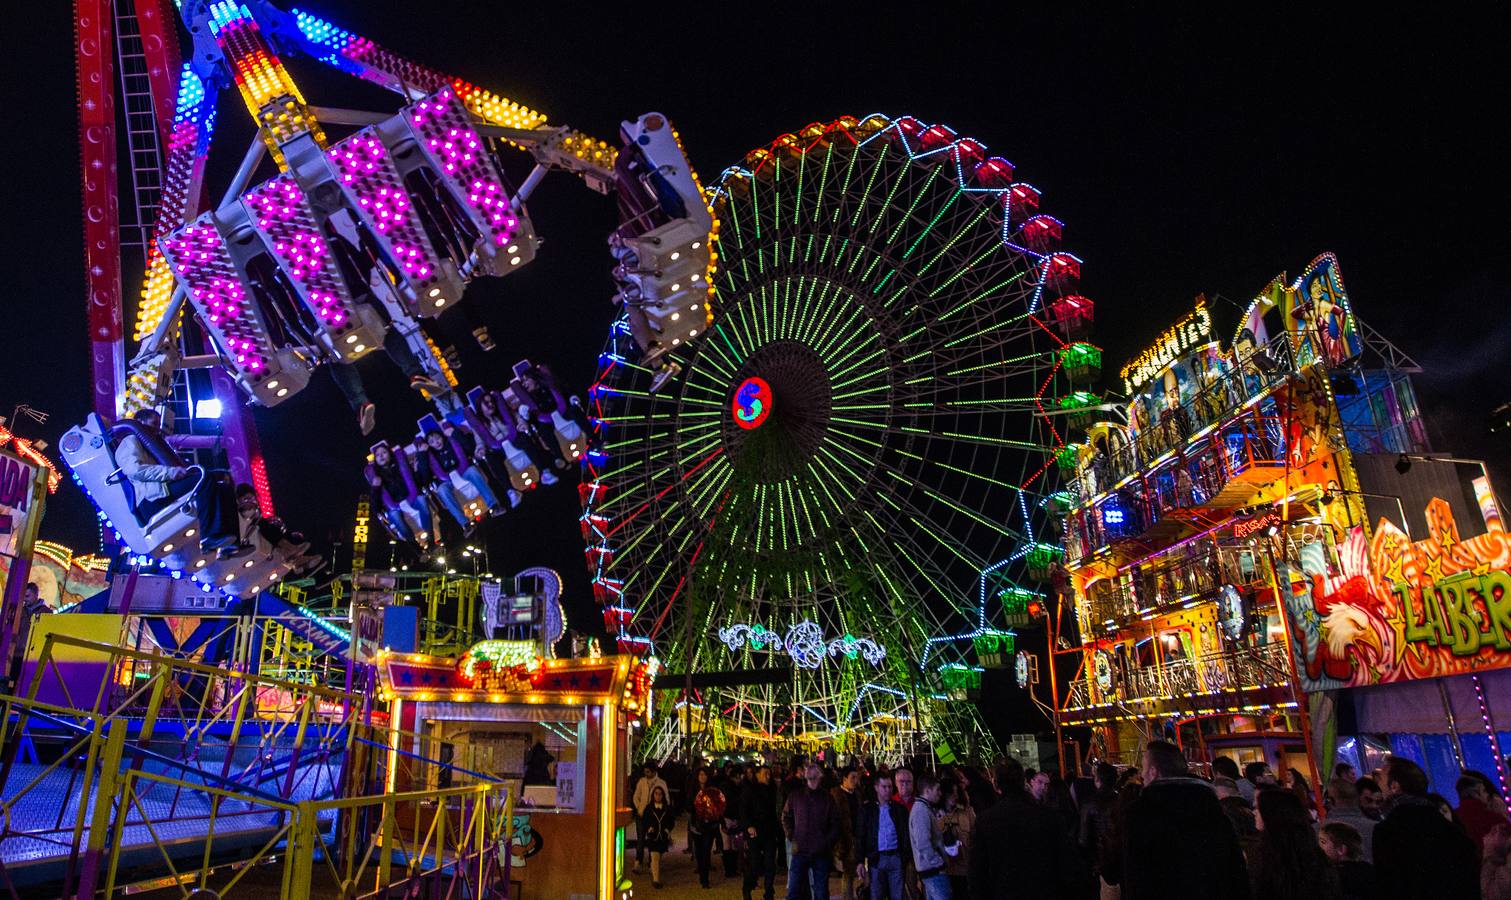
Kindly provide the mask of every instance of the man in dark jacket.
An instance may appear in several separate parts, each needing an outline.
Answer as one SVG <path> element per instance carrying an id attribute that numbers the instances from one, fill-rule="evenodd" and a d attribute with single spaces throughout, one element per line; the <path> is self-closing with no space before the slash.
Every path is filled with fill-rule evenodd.
<path id="1" fill-rule="evenodd" d="M 1094 874 L 1100 874 L 1100 861 L 1112 829 L 1112 820 L 1117 798 L 1117 770 L 1107 762 L 1097 763 L 1095 771 L 1094 791 L 1080 806 L 1077 839 L 1083 858 L 1091 864 Z"/>
<path id="2" fill-rule="evenodd" d="M 754 780 L 744 785 L 740 795 L 739 814 L 740 826 L 745 829 L 747 837 L 746 869 L 743 884 L 743 900 L 752 900 L 752 891 L 760 877 L 764 877 L 764 900 L 772 900 L 774 893 L 774 881 L 776 870 L 776 848 L 782 840 L 776 787 L 772 782 L 770 769 L 763 765 L 756 768 Z"/>
<path id="3" fill-rule="evenodd" d="M 1373 834 L 1373 855 L 1379 898 L 1453 897 L 1468 900 L 1480 897 L 1479 854 L 1474 842 L 1462 828 L 1444 818 L 1433 801 L 1428 798 L 1428 778 L 1420 767 L 1408 759 L 1392 756 L 1386 760 L 1382 786 L 1386 801 L 1384 819 L 1375 826 Z"/>
<path id="4" fill-rule="evenodd" d="M 1123 859 L 1122 897 L 1126 900 L 1245 900 L 1251 894 L 1245 861 L 1234 831 L 1210 784 L 1190 776 L 1185 758 L 1177 746 L 1157 739 L 1146 746 L 1143 768 L 1144 790 L 1130 807 L 1122 827 Z"/>
<path id="5" fill-rule="evenodd" d="M 842 900 L 855 900 L 854 879 L 856 866 L 859 861 L 854 852 L 854 830 L 860 803 L 858 791 L 860 784 L 860 774 L 854 767 L 844 769 L 840 774 L 840 782 L 831 792 L 840 814 L 840 837 L 835 847 L 835 863 L 840 868 Z"/>
<path id="6" fill-rule="evenodd" d="M 821 788 L 822 771 L 817 764 L 809 761 L 803 771 L 804 784 L 790 793 L 783 810 L 783 826 L 792 843 L 786 898 L 790 900 L 828 900 L 828 878 L 830 855 L 841 834 L 840 812 L 829 792 Z"/>
<path id="7" fill-rule="evenodd" d="M 1075 850 L 1054 812 L 1034 803 L 1026 790 L 1023 767 L 1017 760 L 1009 759 L 997 768 L 996 776 L 1000 797 L 991 807 L 977 816 L 969 857 L 969 886 L 972 900 L 1003 900 L 1028 897 L 1050 900 L 1082 896 Z"/>
<path id="8" fill-rule="evenodd" d="M 743 766 L 730 762 L 724 767 L 721 787 L 728 800 L 726 819 L 724 823 L 723 862 L 725 877 L 732 878 L 737 874 L 739 854 L 734 837 L 738 832 L 742 793 L 745 786 L 745 772 Z"/>
<path id="9" fill-rule="evenodd" d="M 869 895 L 872 900 L 904 900 L 904 861 L 911 859 L 907 809 L 900 803 L 893 801 L 894 782 L 891 773 L 878 772 L 874 780 L 875 800 L 862 805 L 857 816 L 853 854 L 856 859 L 856 875 L 869 879 Z"/>

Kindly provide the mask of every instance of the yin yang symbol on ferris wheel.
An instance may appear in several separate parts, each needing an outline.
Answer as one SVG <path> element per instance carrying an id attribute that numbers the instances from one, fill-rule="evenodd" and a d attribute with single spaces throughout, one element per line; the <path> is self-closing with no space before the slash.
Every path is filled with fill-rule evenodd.
<path id="1" fill-rule="evenodd" d="M 773 405 L 773 399 L 770 386 L 763 378 L 753 376 L 744 380 L 735 391 L 732 414 L 738 427 L 749 430 L 759 427 L 771 413 Z"/>
<path id="2" fill-rule="evenodd" d="M 784 707 L 842 729 L 896 712 L 883 706 L 914 687 L 908 672 L 968 661 L 947 637 L 990 626 L 999 609 L 982 611 L 975 586 L 988 566 L 1005 589 L 1026 580 L 1028 547 L 1057 540 L 1043 501 L 1056 490 L 1054 455 L 1065 446 L 1061 419 L 1051 413 L 1064 389 L 1059 361 L 1066 346 L 1050 307 L 1075 293 L 1080 261 L 1055 247 L 1061 223 L 1038 211 L 1039 192 L 979 143 L 909 118 L 871 117 L 816 125 L 757 150 L 724 173 L 708 192 L 717 226 L 712 326 L 668 354 L 680 374 L 658 380 L 619 324 L 612 328 L 591 395 L 604 449 L 590 460 L 583 522 L 590 576 L 622 648 L 712 669 L 760 664 L 751 647 L 728 648 L 716 635 L 734 623 L 763 622 L 780 633 L 809 620 L 825 635 L 869 635 L 885 648 L 885 666 L 865 674 L 835 676 L 856 661 L 803 671 Z M 771 699 L 757 688 L 728 693 L 739 728 L 770 729 Z"/>

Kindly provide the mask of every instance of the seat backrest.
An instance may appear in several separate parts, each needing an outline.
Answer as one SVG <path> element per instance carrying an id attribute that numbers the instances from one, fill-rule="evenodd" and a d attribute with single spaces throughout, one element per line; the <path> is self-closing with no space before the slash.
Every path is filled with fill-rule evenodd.
<path id="1" fill-rule="evenodd" d="M 119 486 L 125 498 L 127 506 L 132 512 L 139 524 L 145 524 L 140 515 L 136 513 L 137 500 L 133 484 L 124 474 L 120 473 L 115 476 L 112 482 Z M 116 430 L 112 427 L 103 446 L 109 460 L 112 471 L 119 473 L 120 466 L 115 453 L 117 443 Z"/>
<path id="2" fill-rule="evenodd" d="M 135 436 L 160 465 L 182 466 L 183 462 L 157 429 L 150 429 L 133 420 L 125 419 L 116 423 L 109 428 L 106 448 L 110 456 L 114 469 L 119 470 L 120 466 L 116 458 L 116 450 L 120 442 L 128 436 Z M 130 479 L 123 474 L 116 479 L 138 523 L 145 527 L 148 523 L 137 510 L 137 502 L 134 487 Z"/>
<path id="3" fill-rule="evenodd" d="M 135 498 L 126 479 L 120 474 L 109 428 L 97 414 L 91 413 L 83 423 L 69 430 L 59 442 L 59 449 L 64 460 L 109 527 L 120 533 L 125 544 L 136 549 L 142 542 L 142 528 L 134 514 Z"/>

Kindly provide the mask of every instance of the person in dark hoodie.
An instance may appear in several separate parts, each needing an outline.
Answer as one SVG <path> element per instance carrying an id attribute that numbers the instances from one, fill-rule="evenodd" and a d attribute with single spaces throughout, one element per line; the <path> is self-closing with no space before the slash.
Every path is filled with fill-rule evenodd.
<path id="1" fill-rule="evenodd" d="M 1428 796 L 1428 776 L 1417 764 L 1403 757 L 1390 756 L 1384 767 L 1382 788 L 1386 798 L 1384 819 L 1375 826 L 1372 841 L 1379 897 L 1389 900 L 1396 898 L 1452 897 L 1467 900 L 1480 897 L 1479 872 L 1479 854 L 1474 842 L 1464 830 L 1445 817 Z"/>
<path id="2" fill-rule="evenodd" d="M 1074 847 L 1057 814 L 1035 803 L 1026 790 L 1023 766 L 1010 758 L 996 769 L 996 783 L 1001 796 L 992 806 L 977 816 L 968 877 L 971 900 L 1016 900 L 1023 897 L 1050 900 L 1081 897 L 1086 893 Z"/>
<path id="3" fill-rule="evenodd" d="M 1243 900 L 1251 895 L 1245 860 L 1233 829 L 1210 784 L 1189 775 L 1186 759 L 1176 745 L 1157 739 L 1146 745 L 1143 766 L 1144 789 L 1130 807 L 1120 832 L 1123 846 L 1122 900 Z"/>
<path id="4" fill-rule="evenodd" d="M 764 879 L 763 900 L 773 900 L 777 845 L 782 841 L 776 786 L 772 782 L 770 767 L 763 765 L 756 769 L 754 779 L 744 786 L 740 794 L 739 820 L 747 835 L 746 869 L 743 882 L 743 900 L 752 900 L 752 891 L 759 879 Z"/>

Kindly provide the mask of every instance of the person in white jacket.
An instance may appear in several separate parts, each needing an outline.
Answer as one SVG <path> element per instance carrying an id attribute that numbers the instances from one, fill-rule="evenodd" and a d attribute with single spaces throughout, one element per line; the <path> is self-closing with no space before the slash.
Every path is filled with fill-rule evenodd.
<path id="1" fill-rule="evenodd" d="M 135 498 L 134 511 L 143 524 L 150 522 L 153 516 L 177 502 L 197 487 L 194 474 L 170 447 L 160 430 L 161 418 L 154 409 L 141 409 L 132 416 L 140 433 L 132 433 L 121 439 L 115 450 L 115 458 L 123 474 L 130 480 Z M 238 526 L 233 489 L 227 474 L 207 472 L 199 482 L 195 502 L 200 525 L 201 548 L 220 550 L 225 555 L 234 555 L 239 546 Z"/>
<path id="2" fill-rule="evenodd" d="M 651 801 L 652 793 L 657 786 L 665 792 L 665 796 L 670 797 L 670 791 L 668 785 L 657 773 L 656 767 L 648 762 L 643 768 L 641 777 L 637 782 L 632 795 L 632 802 L 635 811 L 636 831 L 636 859 L 634 871 L 639 873 L 645 858 L 647 849 L 642 828 L 640 824 L 645 808 Z"/>
<path id="3" fill-rule="evenodd" d="M 944 847 L 939 820 L 940 816 L 941 786 L 932 776 L 923 775 L 917 778 L 918 798 L 909 814 L 909 832 L 915 868 L 924 889 L 924 900 L 951 900 L 951 884 L 945 868 L 945 855 L 955 855 Z"/>

